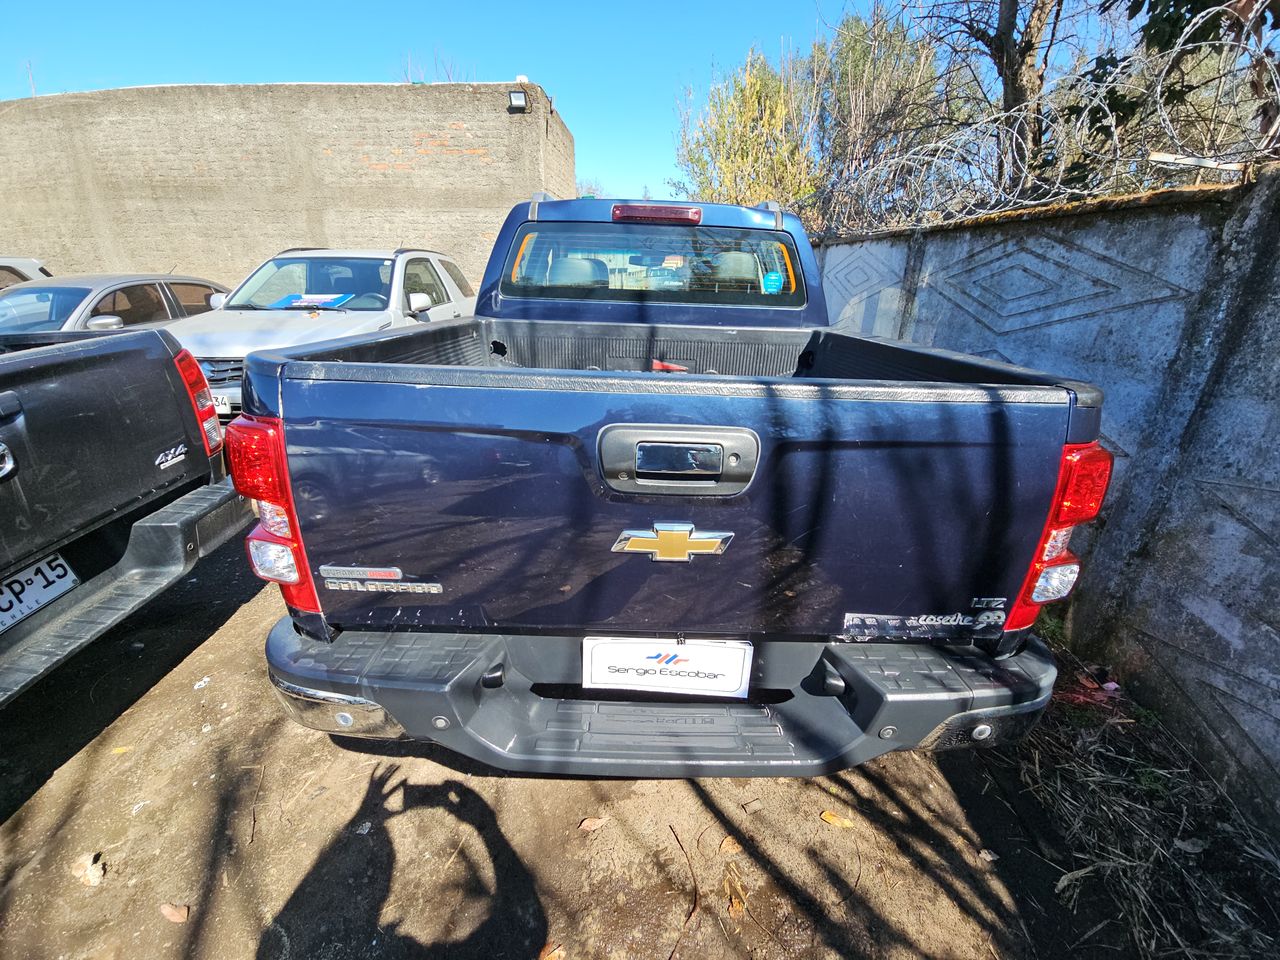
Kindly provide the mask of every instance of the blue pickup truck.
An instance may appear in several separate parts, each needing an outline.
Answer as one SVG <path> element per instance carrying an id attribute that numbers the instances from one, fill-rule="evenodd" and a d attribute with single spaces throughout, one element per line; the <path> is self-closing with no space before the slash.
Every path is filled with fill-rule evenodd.
<path id="1" fill-rule="evenodd" d="M 228 459 L 237 488 L 261 507 L 247 546 L 256 574 L 279 583 L 290 614 L 272 629 L 265 648 L 270 679 L 292 718 L 336 735 L 429 740 L 502 769 L 558 774 L 649 776 L 816 775 L 893 750 L 1000 743 L 1022 734 L 1046 706 L 1056 673 L 1051 655 L 1030 630 L 1041 605 L 1068 594 L 1080 569 L 1068 545 L 1073 528 L 1098 514 L 1112 461 L 1098 443 L 1101 395 L 1093 386 L 1002 363 L 830 329 L 815 255 L 798 220 L 775 207 L 536 198 L 513 208 L 495 243 L 473 318 L 250 355 L 244 378 L 244 415 L 228 427 Z"/>

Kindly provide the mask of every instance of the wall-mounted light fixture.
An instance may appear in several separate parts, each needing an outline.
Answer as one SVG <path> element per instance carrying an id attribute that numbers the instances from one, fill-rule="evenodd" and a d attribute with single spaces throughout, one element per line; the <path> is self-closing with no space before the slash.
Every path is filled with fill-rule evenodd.
<path id="1" fill-rule="evenodd" d="M 527 93 L 523 90 L 516 89 L 508 91 L 509 105 L 508 112 L 515 113 L 523 113 L 528 112 L 529 106 Z"/>

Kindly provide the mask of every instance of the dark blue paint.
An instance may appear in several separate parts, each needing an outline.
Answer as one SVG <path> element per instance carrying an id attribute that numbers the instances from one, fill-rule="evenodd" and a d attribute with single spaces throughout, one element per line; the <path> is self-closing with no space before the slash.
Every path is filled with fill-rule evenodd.
<path id="1" fill-rule="evenodd" d="M 1069 407 L 1062 403 L 915 402 L 544 391 L 286 379 L 282 388 L 290 466 L 299 518 L 314 575 L 321 564 L 399 566 L 410 579 L 443 584 L 441 595 L 351 593 L 318 588 L 326 618 L 336 626 L 589 633 L 593 631 L 719 635 L 839 635 L 846 612 L 908 615 L 970 612 L 972 597 L 1015 596 L 1035 546 L 1052 493 Z M 596 451 L 597 432 L 606 424 L 645 422 L 748 425 L 762 438 L 761 464 L 747 493 L 731 498 L 643 498 L 612 493 L 602 483 Z M 736 534 L 726 554 L 670 564 L 609 551 L 620 531 L 658 522 L 687 522 Z"/>

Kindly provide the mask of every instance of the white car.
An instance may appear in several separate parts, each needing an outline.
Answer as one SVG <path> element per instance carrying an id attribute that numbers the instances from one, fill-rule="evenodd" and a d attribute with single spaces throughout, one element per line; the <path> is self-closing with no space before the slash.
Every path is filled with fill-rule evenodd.
<path id="1" fill-rule="evenodd" d="M 53 276 L 38 259 L 20 257 L 0 256 L 0 290 L 13 284 L 44 277 Z"/>
<path id="2" fill-rule="evenodd" d="M 281 252 L 258 268 L 229 296 L 214 298 L 211 312 L 173 324 L 168 330 L 199 360 L 211 387 L 218 413 L 226 419 L 240 411 L 240 387 L 244 358 L 249 353 L 474 314 L 475 293 L 455 261 L 442 253 L 418 249 L 374 250 L 296 248 Z"/>

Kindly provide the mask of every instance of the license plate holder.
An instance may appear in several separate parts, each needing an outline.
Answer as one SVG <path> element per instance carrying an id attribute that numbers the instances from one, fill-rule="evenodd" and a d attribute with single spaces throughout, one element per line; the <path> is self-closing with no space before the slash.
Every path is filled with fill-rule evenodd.
<path id="1" fill-rule="evenodd" d="M 688 640 L 678 643 L 674 641 L 596 636 L 584 638 L 582 645 L 583 670 L 582 683 L 584 689 L 610 689 L 745 699 L 748 693 L 754 646 L 748 641 L 726 640 Z"/>
<path id="2" fill-rule="evenodd" d="M 69 565 L 59 554 L 55 553 L 0 580 L 0 634 L 6 630 L 77 586 L 80 582 Z"/>

